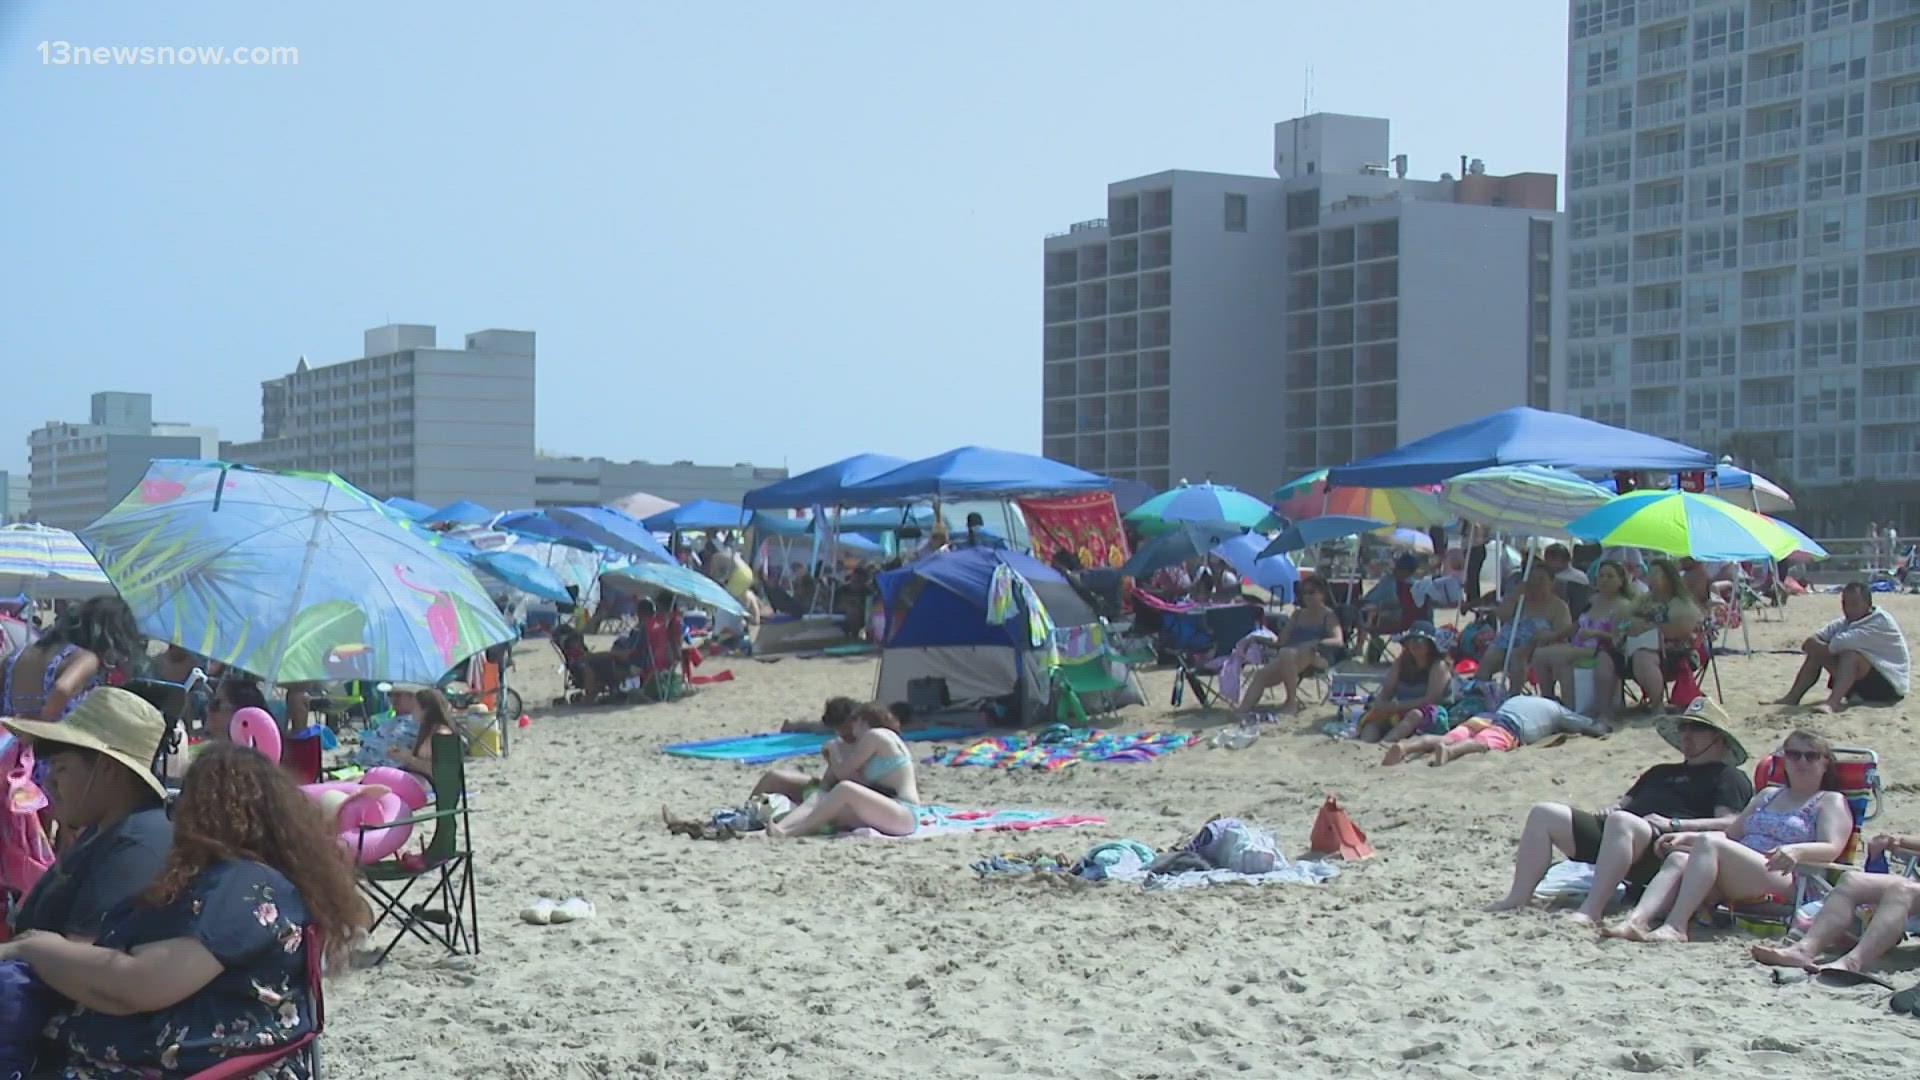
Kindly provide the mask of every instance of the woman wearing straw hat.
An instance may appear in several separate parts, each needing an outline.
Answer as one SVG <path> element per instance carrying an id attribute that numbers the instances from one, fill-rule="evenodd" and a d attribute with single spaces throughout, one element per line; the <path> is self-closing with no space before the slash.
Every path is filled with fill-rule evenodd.
<path id="1" fill-rule="evenodd" d="M 166 731 L 166 721 L 155 707 L 133 693 L 117 688 L 101 688 L 88 693 L 62 723 L 0 719 L 12 734 L 28 740 L 47 767 L 45 787 L 54 820 L 68 837 L 62 853 L 11 917 L 14 933 L 37 929 L 91 942 L 108 911 L 147 887 L 160 871 L 171 845 L 172 828 L 163 806 L 166 791 L 150 769 Z"/>

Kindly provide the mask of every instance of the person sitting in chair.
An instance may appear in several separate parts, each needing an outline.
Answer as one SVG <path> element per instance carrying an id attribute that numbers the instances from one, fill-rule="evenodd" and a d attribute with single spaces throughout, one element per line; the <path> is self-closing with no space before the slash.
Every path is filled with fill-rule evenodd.
<path id="1" fill-rule="evenodd" d="M 1523 587 L 1509 595 L 1501 605 L 1498 614 L 1500 627 L 1491 645 L 1480 661 L 1480 670 L 1488 677 L 1511 673 L 1517 683 L 1525 683 L 1536 649 L 1557 644 L 1567 639 L 1574 629 L 1568 603 L 1556 593 L 1554 573 L 1547 562 L 1535 562 L 1529 569 Z"/>
<path id="2" fill-rule="evenodd" d="M 1758 963 L 1774 967 L 1796 968 L 1849 983 L 1868 982 L 1891 990 L 1893 986 L 1870 970 L 1907 936 L 1907 919 L 1920 911 L 1920 882 L 1901 874 L 1847 870 L 1834 890 L 1823 899 L 1819 912 L 1801 938 L 1791 945 L 1755 944 L 1749 954 Z M 1866 846 L 1867 860 L 1892 852 L 1920 856 L 1920 837 L 1882 834 L 1871 839 Z M 1859 909 L 1872 908 L 1872 914 L 1853 947 L 1835 960 L 1823 963 L 1821 959 L 1835 944 L 1852 937 Z M 1908 992 L 1907 998 L 1920 997 L 1920 993 Z"/>
<path id="3" fill-rule="evenodd" d="M 1373 703 L 1357 724 L 1356 737 L 1363 742 L 1397 742 L 1425 729 L 1430 732 L 1445 731 L 1445 712 L 1442 703 L 1450 686 L 1452 675 L 1451 666 L 1436 644 L 1432 627 L 1427 624 L 1417 624 L 1399 637 L 1402 649 Z"/>
<path id="4" fill-rule="evenodd" d="M 1621 690 L 1623 679 L 1630 676 L 1640 688 L 1647 711 L 1664 707 L 1666 681 L 1677 676 L 1681 667 L 1698 663 L 1694 636 L 1704 614 L 1688 594 L 1673 562 L 1658 559 L 1648 566 L 1649 593 L 1639 599 L 1616 633 L 1617 646 L 1610 644 L 1601 648 L 1595 665 L 1596 715 L 1602 719 L 1610 718 Z"/>
<path id="5" fill-rule="evenodd" d="M 1407 631 L 1418 623 L 1432 622 L 1432 607 L 1421 605 L 1414 595 L 1414 580 L 1419 567 L 1419 558 L 1409 553 L 1403 553 L 1394 559 L 1392 576 L 1379 582 L 1361 601 L 1361 613 L 1367 630 L 1372 636 L 1367 645 L 1367 661 L 1376 664 L 1383 655 L 1387 638 Z"/>
<path id="6" fill-rule="evenodd" d="M 1889 612 L 1875 606 L 1872 592 L 1864 582 L 1848 582 L 1841 594 L 1841 616 L 1802 642 L 1805 658 L 1787 694 L 1764 704 L 1796 706 L 1825 671 L 1829 695 L 1814 711 L 1839 712 L 1854 700 L 1887 705 L 1902 701 L 1909 689 L 1909 648 L 1902 631 Z"/>
<path id="7" fill-rule="evenodd" d="M 1324 669 L 1346 657 L 1345 635 L 1337 615 L 1328 602 L 1328 591 L 1325 582 L 1316 577 L 1303 577 L 1295 587 L 1297 604 L 1280 637 L 1280 646 L 1274 658 L 1247 677 L 1238 706 L 1240 713 L 1249 712 L 1268 688 L 1279 686 L 1284 690 L 1281 711 L 1298 710 L 1297 690 L 1302 676 L 1316 669 Z"/>

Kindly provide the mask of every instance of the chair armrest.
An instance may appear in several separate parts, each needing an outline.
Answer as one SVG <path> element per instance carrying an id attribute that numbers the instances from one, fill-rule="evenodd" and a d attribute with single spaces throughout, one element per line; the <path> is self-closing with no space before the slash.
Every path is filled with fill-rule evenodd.
<path id="1" fill-rule="evenodd" d="M 374 825 L 360 825 L 359 830 L 362 834 L 406 826 L 410 826 L 447 819 L 468 811 L 466 808 L 450 808 L 452 809 L 428 811 L 401 819 Z"/>

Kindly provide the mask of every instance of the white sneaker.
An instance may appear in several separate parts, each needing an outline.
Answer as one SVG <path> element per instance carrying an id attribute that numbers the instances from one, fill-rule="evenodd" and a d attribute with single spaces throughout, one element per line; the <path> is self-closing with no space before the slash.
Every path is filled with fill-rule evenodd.
<path id="1" fill-rule="evenodd" d="M 544 925 L 557 921 L 556 916 L 558 906 L 554 900 L 543 897 L 521 912 L 521 918 L 529 924 Z"/>
<path id="2" fill-rule="evenodd" d="M 579 896 L 567 900 L 553 909 L 551 913 L 551 923 L 558 924 L 589 919 L 595 916 L 594 904 Z"/>

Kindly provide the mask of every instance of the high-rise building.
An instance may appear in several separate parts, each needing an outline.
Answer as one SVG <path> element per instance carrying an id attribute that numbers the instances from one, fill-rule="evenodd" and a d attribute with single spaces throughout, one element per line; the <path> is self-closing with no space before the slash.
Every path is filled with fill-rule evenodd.
<path id="1" fill-rule="evenodd" d="M 26 478 L 13 475 L 6 471 L 0 471 L 0 524 L 8 524 L 27 520 L 29 512 L 29 485 Z"/>
<path id="2" fill-rule="evenodd" d="M 214 428 L 152 421 L 152 395 L 143 393 L 101 392 L 92 395 L 90 420 L 86 423 L 50 421 L 29 434 L 29 480 L 27 516 L 47 525 L 76 530 L 88 525 L 123 498 L 145 474 L 153 458 L 211 458 L 217 455 L 218 437 Z"/>
<path id="3" fill-rule="evenodd" d="M 747 492 L 788 477 L 788 469 L 743 463 L 732 465 L 702 465 L 687 461 L 657 463 L 543 455 L 535 459 L 535 497 L 528 505 L 542 508 L 573 505 L 606 505 L 640 492 L 679 504 L 705 499 L 738 505 Z"/>
<path id="4" fill-rule="evenodd" d="M 293 373 L 262 382 L 262 436 L 259 441 L 223 447 L 227 460 L 270 468 L 335 472 L 378 498 L 401 496 L 439 507 L 464 498 L 499 510 L 530 506 L 534 498 L 535 333 L 493 329 L 466 334 L 463 349 L 439 349 L 434 326 L 392 324 L 365 331 L 363 357 L 311 368 L 303 357 Z"/>
<path id="5" fill-rule="evenodd" d="M 1478 161 L 1463 161 L 1459 178 L 1410 179 L 1405 157 L 1392 157 L 1386 119 L 1316 113 L 1275 125 L 1274 178 L 1175 171 L 1110 184 L 1107 216 L 1046 238 L 1043 349 L 1043 451 L 1050 457 L 1159 488 L 1208 477 L 1261 493 L 1307 470 L 1345 463 L 1506 406 L 1553 404 L 1560 271 L 1556 179 L 1548 174 L 1488 175 Z"/>
<path id="6" fill-rule="evenodd" d="M 1920 0 L 1571 0 L 1567 164 L 1569 239 L 1567 402 L 1571 412 L 1702 445 L 1790 485 L 1805 516 L 1820 529 L 1877 521 L 1920 502 Z M 1857 497 L 1856 481 L 1877 484 L 1872 503 Z"/>

